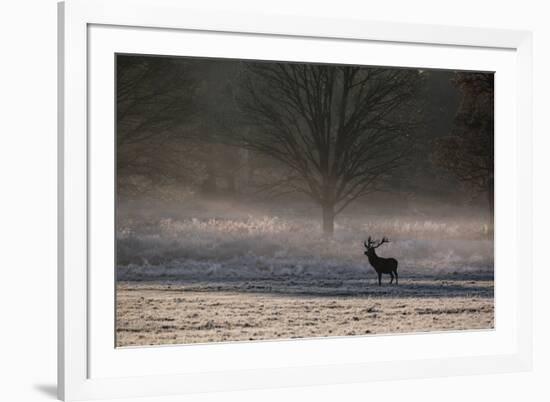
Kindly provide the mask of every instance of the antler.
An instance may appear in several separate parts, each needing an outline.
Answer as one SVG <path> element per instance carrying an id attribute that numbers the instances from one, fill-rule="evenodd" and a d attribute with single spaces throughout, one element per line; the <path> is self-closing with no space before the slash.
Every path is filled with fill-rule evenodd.
<path id="1" fill-rule="evenodd" d="M 372 241 L 371 236 L 369 236 L 367 241 L 365 242 L 364 240 L 364 245 L 367 249 L 372 246 Z"/>
<path id="2" fill-rule="evenodd" d="M 377 248 L 383 244 L 385 243 L 389 243 L 390 242 L 388 238 L 387 237 L 383 237 L 381 241 L 379 241 L 377 245 L 372 248 Z"/>
<path id="3" fill-rule="evenodd" d="M 364 244 L 365 248 L 377 248 L 381 245 L 385 243 L 389 243 L 390 242 L 388 238 L 387 237 L 383 237 L 381 241 L 372 240 L 371 236 L 369 236 L 367 241 L 364 241 Z"/>

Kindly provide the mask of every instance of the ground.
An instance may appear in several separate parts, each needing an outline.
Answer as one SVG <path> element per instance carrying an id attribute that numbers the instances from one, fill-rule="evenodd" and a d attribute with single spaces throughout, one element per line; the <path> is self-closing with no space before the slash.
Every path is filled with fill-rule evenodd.
<path id="1" fill-rule="evenodd" d="M 117 311 L 116 346 L 130 346 L 219 342 L 435 331 L 489 329 L 494 327 L 494 296 L 493 241 L 483 216 L 434 218 L 419 216 L 375 215 L 371 210 L 350 212 L 338 217 L 333 238 L 322 236 L 318 217 L 309 204 L 291 209 L 269 204 L 260 209 L 256 204 L 248 205 L 207 202 L 188 204 L 172 209 L 126 206 L 117 217 Z M 399 286 L 390 285 L 386 274 L 383 286 L 378 286 L 375 272 L 367 260 L 363 243 L 369 237 L 389 236 L 390 242 L 377 249 L 378 256 L 398 259 Z"/>
<path id="2" fill-rule="evenodd" d="M 419 275 L 401 279 L 399 286 L 385 284 L 381 287 L 376 286 L 374 279 L 338 279 L 287 278 L 246 281 L 207 282 L 193 281 L 181 282 L 119 281 L 117 285 L 117 346 L 133 346 L 238 341 L 377 334 L 486 329 L 494 328 L 493 277 L 486 274 L 455 274 L 440 274 L 437 278 Z"/>

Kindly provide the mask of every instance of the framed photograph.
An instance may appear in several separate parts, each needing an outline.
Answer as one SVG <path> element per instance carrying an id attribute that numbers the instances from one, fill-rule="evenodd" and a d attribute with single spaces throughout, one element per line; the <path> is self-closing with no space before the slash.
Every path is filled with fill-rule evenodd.
<path id="1" fill-rule="evenodd" d="M 175 0 L 70 0 L 59 4 L 59 397 L 65 400 L 156 396 L 187 393 L 528 370 L 531 365 L 531 34 L 527 32 L 269 15 L 231 14 L 187 7 Z"/>

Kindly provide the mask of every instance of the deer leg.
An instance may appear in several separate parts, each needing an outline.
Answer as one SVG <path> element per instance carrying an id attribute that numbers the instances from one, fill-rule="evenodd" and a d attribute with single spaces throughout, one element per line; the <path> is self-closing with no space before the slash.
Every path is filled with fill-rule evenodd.
<path id="1" fill-rule="evenodd" d="M 378 273 L 378 283 L 380 287 L 381 285 L 382 273 Z"/>
<path id="2" fill-rule="evenodd" d="M 390 271 L 390 275 L 391 277 L 390 281 L 390 285 L 392 284 L 394 280 L 394 276 L 393 272 Z"/>
<path id="3" fill-rule="evenodd" d="M 397 271 L 394 272 L 395 274 L 396 285 L 398 285 L 398 275 Z"/>

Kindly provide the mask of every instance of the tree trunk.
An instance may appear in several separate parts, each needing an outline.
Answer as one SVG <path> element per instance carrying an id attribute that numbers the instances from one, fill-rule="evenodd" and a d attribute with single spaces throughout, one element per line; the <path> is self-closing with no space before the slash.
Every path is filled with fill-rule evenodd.
<path id="1" fill-rule="evenodd" d="M 332 237 L 334 232 L 334 216 L 335 218 L 334 210 L 334 206 L 332 205 L 322 205 L 323 217 L 323 233 L 325 237 Z"/>
<path id="2" fill-rule="evenodd" d="M 235 173 L 233 172 L 228 172 L 225 177 L 227 185 L 227 193 L 230 195 L 234 195 L 236 192 L 236 180 Z"/>
<path id="3" fill-rule="evenodd" d="M 207 176 L 201 187 L 202 193 L 207 196 L 213 196 L 217 194 L 217 181 L 215 168 L 213 163 L 209 162 L 207 165 Z"/>
<path id="4" fill-rule="evenodd" d="M 490 234 L 492 237 L 494 230 L 494 180 L 491 178 L 489 182 L 487 194 L 488 201 L 489 207 L 489 214 Z"/>

